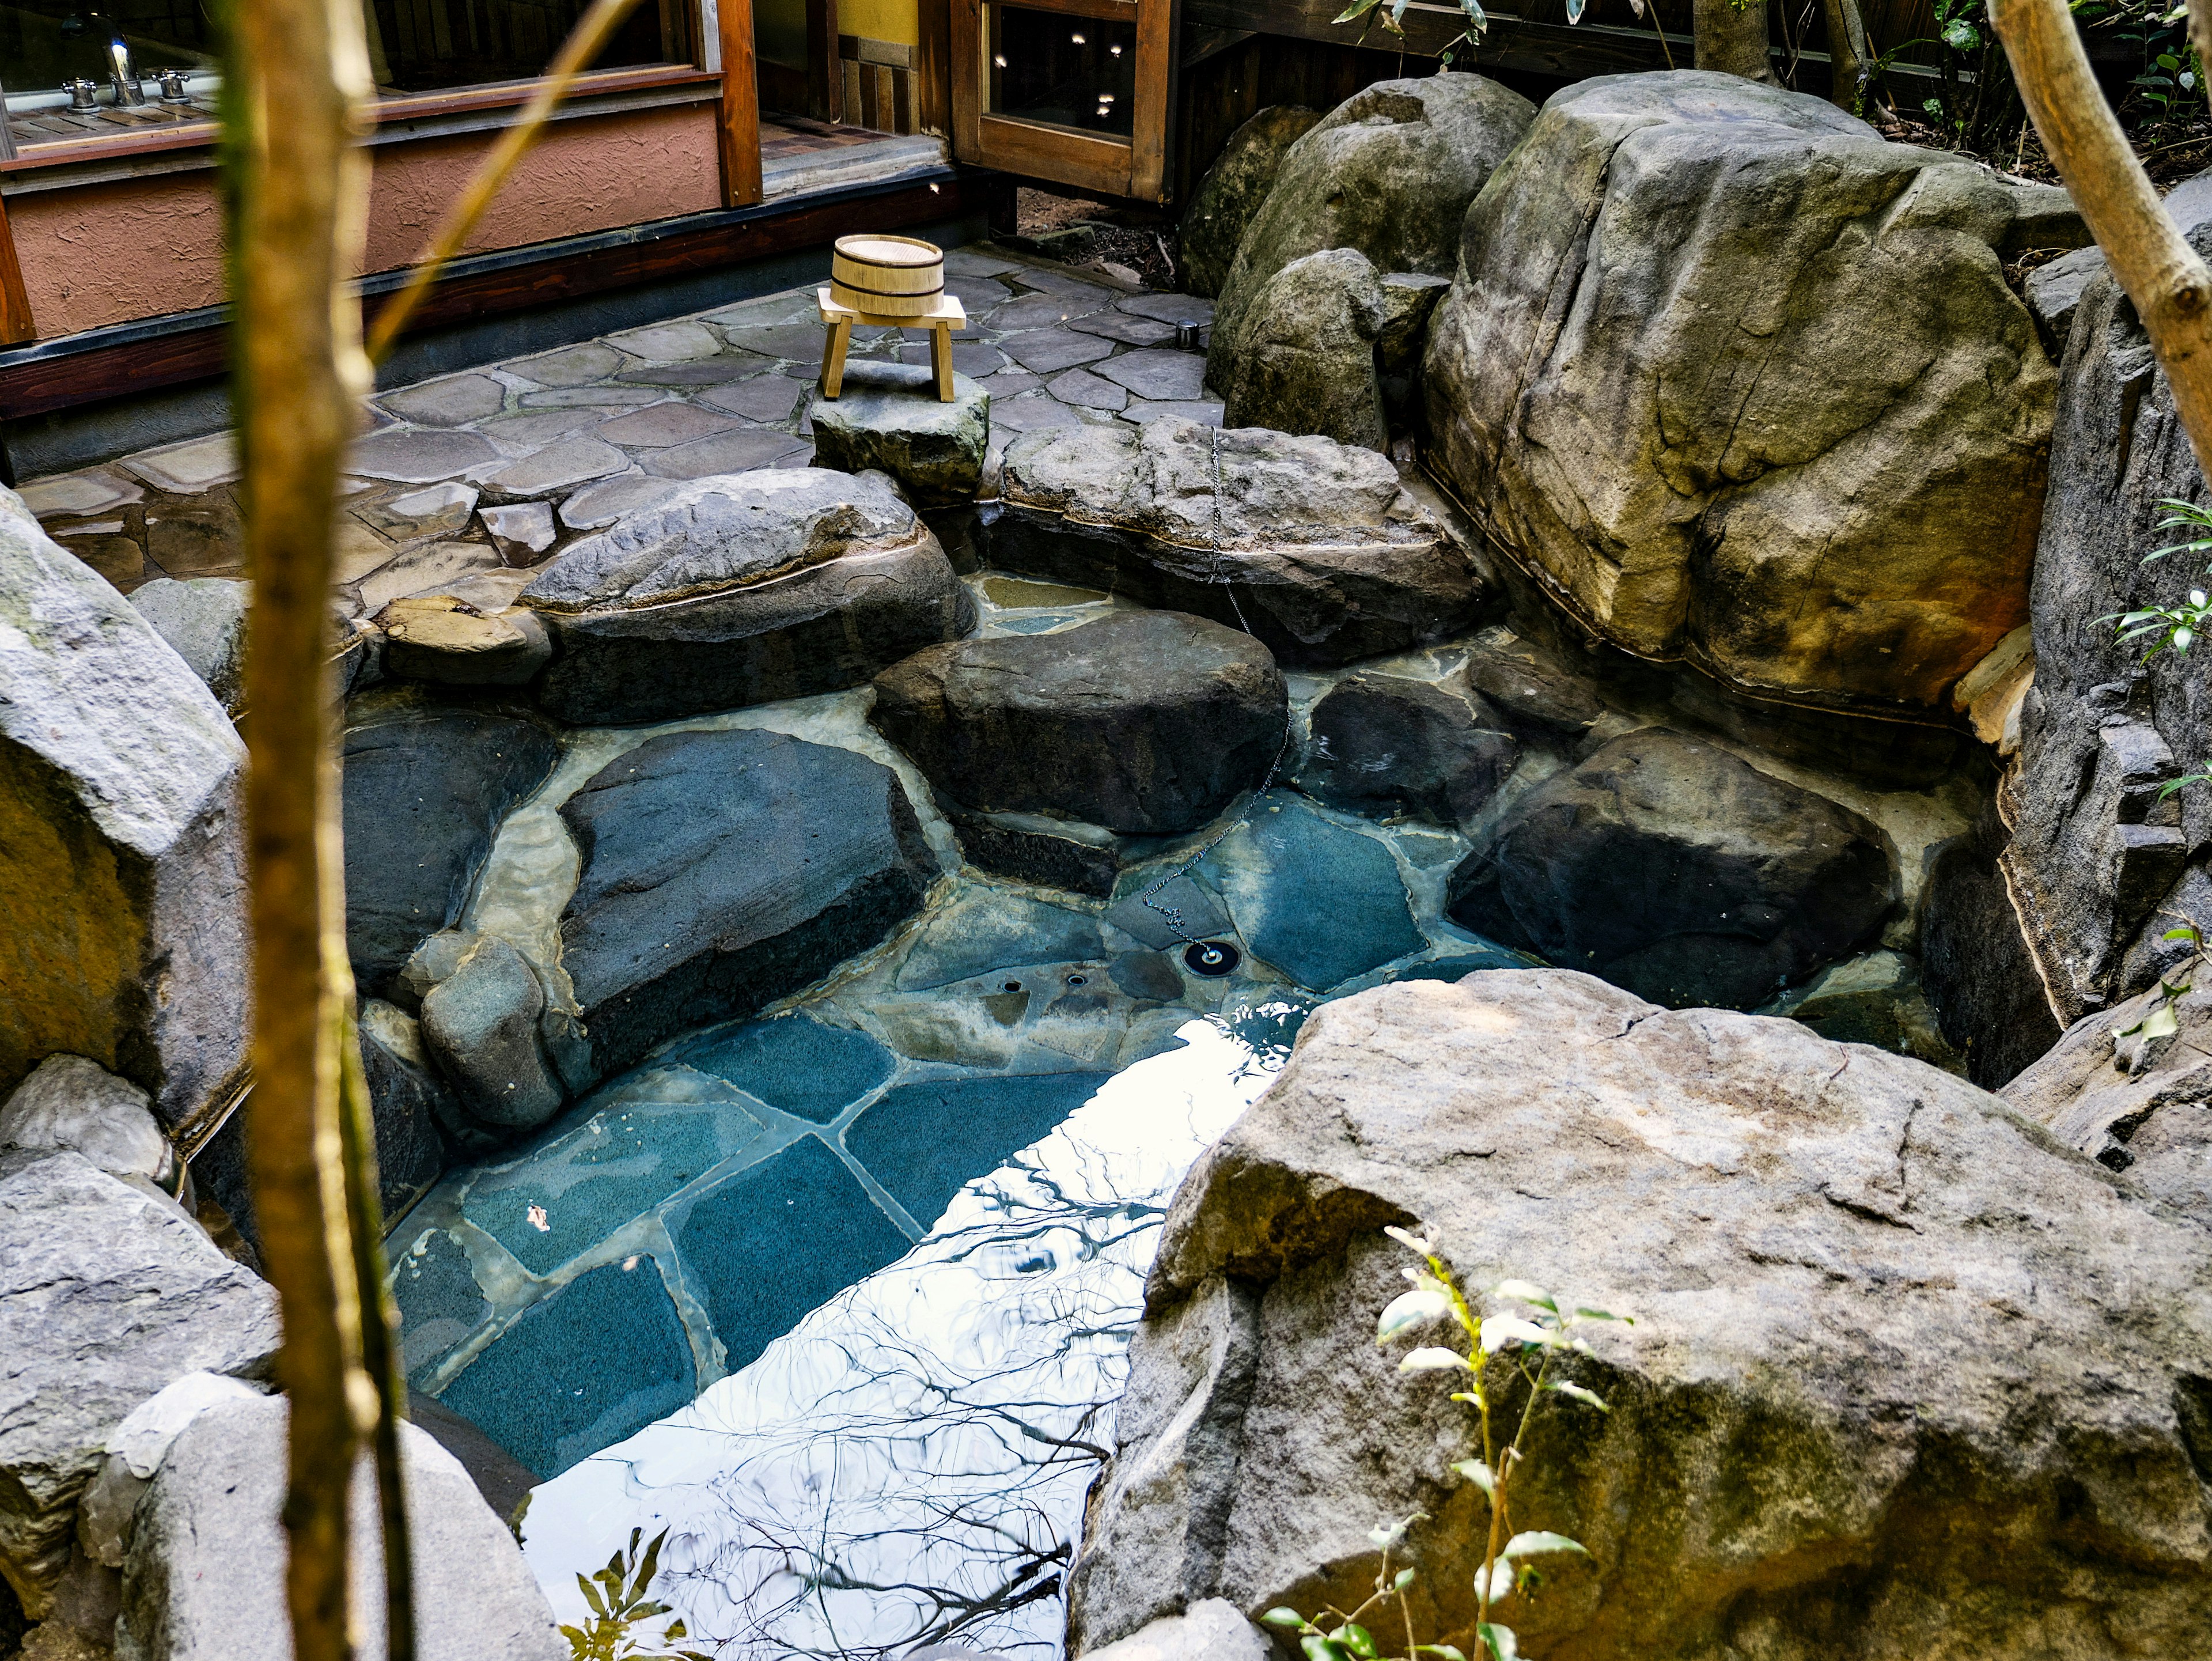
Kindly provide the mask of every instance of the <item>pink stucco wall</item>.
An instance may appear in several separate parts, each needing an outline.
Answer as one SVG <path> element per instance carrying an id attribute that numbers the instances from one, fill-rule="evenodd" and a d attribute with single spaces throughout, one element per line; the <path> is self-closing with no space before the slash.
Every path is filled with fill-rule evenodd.
<path id="1" fill-rule="evenodd" d="M 221 220 L 213 172 L 197 171 L 9 197 L 7 207 L 38 333 L 45 338 L 117 322 L 214 304 L 222 298 Z M 713 104 L 580 119 L 556 124 L 520 165 L 468 243 L 471 252 L 509 247 L 718 207 L 721 200 Z M 409 263 L 430 236 L 494 135 L 477 133 L 376 148 L 364 269 L 382 271 Z"/>

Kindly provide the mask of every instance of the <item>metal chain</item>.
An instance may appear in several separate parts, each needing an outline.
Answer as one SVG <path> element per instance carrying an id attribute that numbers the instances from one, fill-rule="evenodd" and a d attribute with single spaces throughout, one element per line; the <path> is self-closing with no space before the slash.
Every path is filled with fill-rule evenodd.
<path id="1" fill-rule="evenodd" d="M 1161 917 L 1168 928 L 1188 946 L 1202 946 L 1206 942 L 1183 927 L 1182 907 L 1160 904 L 1155 897 L 1170 884 L 1189 873 L 1218 843 L 1249 823 L 1253 805 L 1272 788 L 1291 746 L 1291 728 L 1287 720 L 1283 740 L 1262 781 L 1238 818 L 1199 847 L 1186 861 L 1156 880 L 1140 897 L 1143 905 Z M 1207 542 L 1211 555 L 1208 585 L 1224 587 L 1242 631 L 1256 640 L 1237 597 L 1234 582 L 1223 569 L 1221 497 L 1223 487 L 1218 426 L 1208 428 L 1212 477 L 1211 524 Z"/>

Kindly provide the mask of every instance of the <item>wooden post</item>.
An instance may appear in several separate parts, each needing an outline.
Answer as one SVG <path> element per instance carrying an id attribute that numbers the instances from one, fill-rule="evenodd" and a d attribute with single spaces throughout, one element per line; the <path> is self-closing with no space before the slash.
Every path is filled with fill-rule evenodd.
<path id="1" fill-rule="evenodd" d="M 751 0 L 717 0 L 722 78 L 719 140 L 725 206 L 756 204 L 763 199 L 759 129 L 759 102 Z"/>
<path id="2" fill-rule="evenodd" d="M 919 40 L 912 67 L 916 85 L 916 130 L 950 138 L 952 129 L 951 85 L 951 0 L 918 0 Z"/>
<path id="3" fill-rule="evenodd" d="M 34 339 L 36 332 L 13 233 L 6 211 L 3 198 L 0 198 L 0 344 L 13 344 Z"/>
<path id="4" fill-rule="evenodd" d="M 805 8 L 807 54 L 808 114 L 815 119 L 834 123 L 844 120 L 842 70 L 840 59 L 836 0 L 806 0 Z"/>

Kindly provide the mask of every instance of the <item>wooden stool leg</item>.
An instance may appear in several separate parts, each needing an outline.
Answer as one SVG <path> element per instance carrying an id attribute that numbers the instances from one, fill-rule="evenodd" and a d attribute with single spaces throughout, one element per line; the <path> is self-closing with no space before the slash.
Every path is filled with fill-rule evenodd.
<path id="1" fill-rule="evenodd" d="M 932 357 L 935 377 L 937 396 L 939 402 L 953 402 L 954 397 L 951 326 L 949 323 L 939 323 L 933 327 Z"/>
<path id="2" fill-rule="evenodd" d="M 825 398 L 834 401 L 840 395 L 852 325 L 850 319 L 838 319 L 830 321 L 822 368 L 821 388 Z"/>

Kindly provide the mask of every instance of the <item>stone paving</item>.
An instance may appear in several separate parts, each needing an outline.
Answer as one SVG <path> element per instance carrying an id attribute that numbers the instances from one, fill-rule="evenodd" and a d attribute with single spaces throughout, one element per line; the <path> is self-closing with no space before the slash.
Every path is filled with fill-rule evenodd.
<path id="1" fill-rule="evenodd" d="M 343 610 L 366 617 L 398 597 L 542 562 L 564 545 L 702 475 L 809 464 L 813 446 L 806 415 L 824 341 L 811 286 L 385 392 L 370 404 L 372 426 L 352 453 L 338 546 Z M 994 443 L 1038 429 L 1176 415 L 1218 424 L 1222 406 L 1203 389 L 1203 351 L 1177 348 L 1178 326 L 1209 326 L 1212 304 L 1185 295 L 1132 291 L 1087 273 L 980 246 L 949 252 L 947 289 L 964 302 L 970 325 L 955 338 L 955 366 L 991 394 Z M 21 494 L 52 535 L 125 593 L 157 577 L 244 577 L 234 446 L 227 433 L 155 449 L 105 465 L 29 482 Z M 854 357 L 927 362 L 927 334 L 881 329 L 855 332 Z"/>

